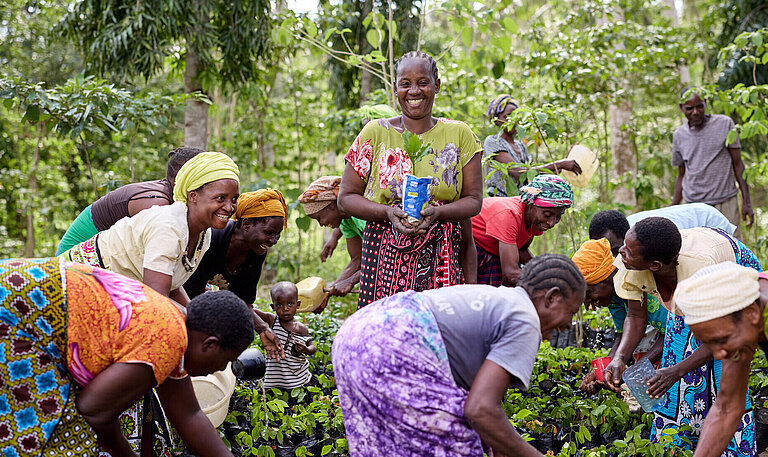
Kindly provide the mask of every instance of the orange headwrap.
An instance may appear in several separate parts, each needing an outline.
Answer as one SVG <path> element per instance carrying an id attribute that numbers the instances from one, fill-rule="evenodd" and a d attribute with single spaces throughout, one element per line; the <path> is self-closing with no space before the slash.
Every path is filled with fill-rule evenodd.
<path id="1" fill-rule="evenodd" d="M 588 285 L 594 285 L 608 278 L 615 269 L 613 265 L 614 260 L 609 242 L 605 237 L 598 240 L 590 240 L 582 244 L 582 245 L 571 258 L 583 275 Z"/>
<path id="2" fill-rule="evenodd" d="M 284 226 L 287 227 L 287 207 L 282 193 L 277 190 L 268 188 L 256 191 L 244 193 L 239 196 L 237 202 L 237 209 L 234 216 L 236 220 L 247 218 L 274 216 L 280 216 L 285 218 Z"/>

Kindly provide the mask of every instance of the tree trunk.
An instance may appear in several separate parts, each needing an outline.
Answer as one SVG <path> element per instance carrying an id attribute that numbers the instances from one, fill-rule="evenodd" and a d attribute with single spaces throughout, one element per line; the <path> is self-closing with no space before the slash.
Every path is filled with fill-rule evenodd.
<path id="1" fill-rule="evenodd" d="M 209 104 L 194 100 L 189 100 L 186 105 L 185 114 L 185 129 L 184 133 L 185 137 L 184 141 L 186 147 L 195 147 L 207 150 L 207 127 Z M 193 49 L 188 48 L 185 63 L 185 68 L 183 77 L 185 92 L 190 93 L 203 90 L 198 78 L 202 65 Z"/>
<path id="2" fill-rule="evenodd" d="M 637 204 L 634 190 L 627 185 L 635 174 L 635 162 L 629 130 L 625 127 L 630 125 L 632 113 L 632 105 L 630 99 L 624 98 L 616 105 L 609 105 L 613 178 L 619 181 L 619 185 L 614 189 L 612 201 L 633 207 Z"/>
<path id="3" fill-rule="evenodd" d="M 665 14 L 672 20 L 675 27 L 679 27 L 680 23 L 681 12 L 677 8 L 675 4 L 675 0 L 664 0 L 668 8 L 665 10 Z M 680 65 L 678 69 L 680 81 L 683 85 L 689 85 L 690 81 L 690 71 L 688 65 Z"/>
<path id="4" fill-rule="evenodd" d="M 27 223 L 25 253 L 25 257 L 29 258 L 34 257 L 35 244 L 34 225 L 35 199 L 37 195 L 37 170 L 39 162 L 39 155 L 43 132 L 44 123 L 38 123 L 38 131 L 37 140 L 35 145 L 33 161 L 29 175 L 29 186 L 30 194 L 27 213 Z"/>

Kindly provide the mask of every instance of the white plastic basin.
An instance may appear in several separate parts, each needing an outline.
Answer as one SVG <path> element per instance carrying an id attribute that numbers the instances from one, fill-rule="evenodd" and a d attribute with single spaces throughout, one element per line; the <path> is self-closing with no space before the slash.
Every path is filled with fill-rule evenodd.
<path id="1" fill-rule="evenodd" d="M 217 372 L 207 376 L 195 377 L 191 377 L 192 382 L 195 394 L 202 410 L 211 422 L 215 428 L 223 423 L 228 411 L 229 401 L 234 391 L 236 378 L 231 369 L 231 362 L 225 370 Z"/>

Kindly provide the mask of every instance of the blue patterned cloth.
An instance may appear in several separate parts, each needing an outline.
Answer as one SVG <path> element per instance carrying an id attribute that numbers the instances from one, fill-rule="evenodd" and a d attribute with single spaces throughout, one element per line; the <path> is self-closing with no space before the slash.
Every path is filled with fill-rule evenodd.
<path id="1" fill-rule="evenodd" d="M 663 435 L 673 436 L 673 445 L 687 449 L 694 449 L 698 441 L 703 423 L 717 396 L 720 386 L 721 361 L 714 360 L 682 376 L 681 380 L 674 384 L 667 393 L 665 404 L 654 413 L 654 432 L 650 439 L 657 443 Z M 689 356 L 701 345 L 694 336 L 682 317 L 669 313 L 666 328 L 662 361 L 662 367 L 673 366 Z M 748 393 L 745 406 L 746 411 L 734 436 L 722 457 L 756 456 L 755 432 L 752 407 Z M 744 244 L 719 229 L 711 228 L 728 238 L 734 250 L 736 262 L 740 265 L 762 271 L 759 260 Z M 693 431 L 678 431 L 679 425 L 689 425 Z"/>

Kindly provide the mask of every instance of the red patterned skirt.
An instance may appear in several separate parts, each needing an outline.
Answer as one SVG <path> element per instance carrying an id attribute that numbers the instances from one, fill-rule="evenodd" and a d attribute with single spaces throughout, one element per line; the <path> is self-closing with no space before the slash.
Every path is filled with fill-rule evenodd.
<path id="1" fill-rule="evenodd" d="M 452 285 L 460 284 L 462 275 L 459 255 L 461 236 L 459 222 L 436 221 L 424 235 L 408 236 L 394 230 L 390 221 L 369 221 L 366 225 L 363 236 L 359 302 L 358 309 L 380 299 L 407 290 L 422 291 Z"/>

